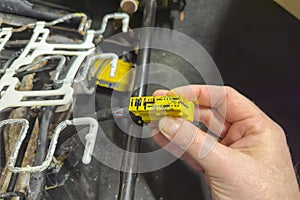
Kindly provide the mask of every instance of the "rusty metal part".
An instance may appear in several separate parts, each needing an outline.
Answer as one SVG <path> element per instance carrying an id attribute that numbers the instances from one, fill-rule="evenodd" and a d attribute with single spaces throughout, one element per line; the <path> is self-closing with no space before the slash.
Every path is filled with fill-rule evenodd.
<path id="1" fill-rule="evenodd" d="M 9 158 L 13 151 L 14 147 L 19 135 L 21 129 L 21 125 L 15 125 L 13 126 L 9 126 L 5 128 L 4 133 L 4 140 L 6 153 L 6 157 Z M 29 143 L 29 147 L 24 155 L 23 164 L 32 165 L 35 154 L 37 138 L 38 127 L 34 127 L 34 131 L 32 133 L 32 138 Z M 12 173 L 8 170 L 7 163 L 0 177 L 0 193 L 5 193 L 10 183 L 12 177 Z M 18 89 L 22 91 L 28 91 L 32 90 L 35 74 L 30 74 L 23 77 L 22 81 L 20 84 Z M 15 188 L 17 190 L 26 193 L 27 187 L 29 180 L 29 175 L 24 174 L 19 176 Z M 22 107 L 12 110 L 8 118 L 11 119 L 22 118 L 26 118 L 30 109 Z M 35 69 L 42 67 L 44 63 L 40 63 L 33 67 Z M 33 114 L 35 113 L 30 113 Z"/>
<path id="2" fill-rule="evenodd" d="M 23 132 L 25 132 L 26 133 L 29 126 L 29 124 L 27 120 L 23 119 L 9 119 L 0 122 L 0 127 L 7 125 L 11 125 L 11 127 L 17 128 L 20 132 L 18 133 L 18 131 L 15 133 L 18 134 Z M 10 178 L 11 178 L 11 174 L 7 169 L 7 167 L 6 167 L 1 175 L 0 183 L 4 183 L 2 185 L 1 191 L 0 192 L 2 193 L 6 192 L 6 187 L 8 187 Z M 16 126 L 16 124 L 20 124 L 23 126 Z"/>
<path id="3" fill-rule="evenodd" d="M 90 19 L 89 21 L 86 14 L 82 13 L 71 13 L 73 14 L 68 14 L 57 19 L 49 22 L 46 22 L 45 25 L 46 27 L 57 25 L 57 24 L 65 22 L 74 18 L 81 18 L 81 20 L 77 30 L 80 34 L 85 34 L 87 29 L 90 27 L 91 23 Z M 22 26 L 18 28 L 15 28 L 11 31 L 16 32 L 21 32 L 27 29 L 33 28 L 36 24 L 37 23 L 29 23 L 27 24 Z"/>
<path id="4" fill-rule="evenodd" d="M 17 141 L 18 134 L 20 131 L 20 126 L 12 126 L 5 130 L 4 134 L 4 138 L 6 146 L 5 148 L 7 153 L 6 154 L 7 159 L 11 154 L 13 150 L 15 142 Z M 30 91 L 33 87 L 33 80 L 35 75 L 33 74 L 31 74 L 24 77 L 23 76 L 22 82 L 19 87 L 19 90 L 22 91 Z M 25 108 L 19 108 L 12 111 L 9 117 L 9 119 L 21 118 L 25 118 L 25 116 L 27 109 Z"/>
<path id="5" fill-rule="evenodd" d="M 22 164 L 24 166 L 32 165 L 34 161 L 36 149 L 37 147 L 38 139 L 39 125 L 38 120 L 36 120 L 34 126 L 32 133 L 31 131 L 31 136 L 25 153 Z M 28 187 L 30 178 L 30 174 L 19 174 L 18 180 L 15 187 L 15 190 L 24 192 L 27 194 Z"/>
<path id="6" fill-rule="evenodd" d="M 70 125 L 73 125 L 73 122 L 68 120 L 64 120 L 66 121 L 61 122 L 56 128 L 53 135 L 52 134 L 52 139 L 50 144 L 48 150 L 46 157 L 44 161 L 41 165 L 37 166 L 31 166 L 27 165 L 24 167 L 15 167 L 15 164 L 19 150 L 23 142 L 23 138 L 25 138 L 26 134 L 26 132 L 22 132 L 20 137 L 17 141 L 12 155 L 9 159 L 8 164 L 9 169 L 14 172 L 17 173 L 22 173 L 31 172 L 29 173 L 36 172 L 41 172 L 47 169 L 51 163 L 54 153 L 58 139 L 59 135 L 63 129 Z"/>

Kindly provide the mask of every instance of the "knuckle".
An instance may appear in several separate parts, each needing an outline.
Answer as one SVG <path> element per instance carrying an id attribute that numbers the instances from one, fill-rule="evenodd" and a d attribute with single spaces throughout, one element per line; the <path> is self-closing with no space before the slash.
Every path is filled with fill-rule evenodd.
<path id="1" fill-rule="evenodd" d="M 229 86 L 224 86 L 224 89 L 227 95 L 228 93 L 230 95 L 231 94 L 238 93 L 235 89 Z"/>
<path id="2" fill-rule="evenodd" d="M 198 146 L 202 146 L 203 141 L 202 140 L 200 136 L 200 134 L 201 134 L 199 129 L 197 129 L 197 134 L 195 136 L 193 140 L 193 145 Z"/>
<path id="3" fill-rule="evenodd" d="M 233 97 L 237 95 L 238 93 L 235 89 L 229 86 L 224 86 L 223 88 L 222 86 L 222 91 L 218 91 L 220 92 L 219 96 L 218 101 L 214 103 L 215 107 L 219 107 L 227 101 L 231 101 L 235 99 Z"/>

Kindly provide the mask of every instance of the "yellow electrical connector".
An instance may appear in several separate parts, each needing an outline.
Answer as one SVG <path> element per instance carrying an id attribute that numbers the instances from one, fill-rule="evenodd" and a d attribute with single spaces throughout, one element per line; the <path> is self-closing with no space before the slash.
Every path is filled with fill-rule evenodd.
<path id="1" fill-rule="evenodd" d="M 110 70 L 111 72 L 111 66 L 109 62 L 105 62 L 103 66 L 99 70 L 96 75 L 97 80 L 96 84 L 102 87 L 110 88 L 114 90 L 125 92 L 128 88 L 129 87 L 130 75 L 130 71 L 132 67 L 132 63 L 128 62 L 126 62 L 122 59 L 119 59 L 117 64 L 117 68 L 113 78 L 112 76 L 111 78 Z M 101 62 L 103 62 L 103 59 L 98 59 L 98 60 L 94 62 L 94 67 L 93 71 L 97 71 L 99 67 L 99 64 L 101 67 Z"/>
<path id="2" fill-rule="evenodd" d="M 138 117 L 141 117 L 143 122 L 147 123 L 153 121 L 158 121 L 161 117 L 165 116 L 180 117 L 185 119 L 188 121 L 192 122 L 194 118 L 194 106 L 193 102 L 187 100 L 181 96 L 159 96 L 155 97 L 151 96 L 145 96 L 143 97 L 131 97 L 130 102 L 128 108 L 129 112 Z"/>

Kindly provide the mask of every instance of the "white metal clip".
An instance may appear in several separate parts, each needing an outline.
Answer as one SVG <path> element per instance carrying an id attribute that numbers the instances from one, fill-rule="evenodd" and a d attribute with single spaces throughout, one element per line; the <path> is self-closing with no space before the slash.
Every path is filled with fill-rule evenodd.
<path id="1" fill-rule="evenodd" d="M 82 162 L 85 164 L 89 164 L 91 161 L 91 159 L 93 152 L 96 140 L 97 133 L 98 129 L 98 123 L 96 119 L 89 117 L 86 117 L 82 118 L 77 118 L 73 119 L 73 124 L 76 125 L 83 125 L 88 124 L 90 125 L 88 134 L 85 135 L 86 142 L 85 147 L 84 153 L 82 158 Z"/>
<path id="2" fill-rule="evenodd" d="M 101 27 L 100 29 L 95 31 L 96 36 L 97 35 L 101 35 L 105 32 L 107 24 L 110 19 L 122 19 L 122 32 L 127 32 L 129 27 L 129 22 L 130 18 L 128 14 L 127 13 L 117 12 L 118 13 L 106 14 L 102 20 Z"/>

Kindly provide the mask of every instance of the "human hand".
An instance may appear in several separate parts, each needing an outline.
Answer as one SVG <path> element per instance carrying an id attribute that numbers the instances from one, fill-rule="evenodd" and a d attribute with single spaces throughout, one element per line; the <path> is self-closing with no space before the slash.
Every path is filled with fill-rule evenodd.
<path id="1" fill-rule="evenodd" d="M 164 117 L 159 121 L 158 126 L 159 130 L 155 129 L 152 132 L 154 140 L 162 146 L 169 146 L 167 150 L 178 156 L 178 149 L 187 150 L 181 157 L 197 169 L 203 171 L 211 188 L 213 199 L 252 199 L 250 200 L 259 199 L 300 199 L 299 189 L 293 167 L 284 132 L 281 128 L 248 99 L 230 87 L 213 86 L 193 85 L 191 86 L 185 86 L 170 90 L 177 95 L 182 95 L 199 106 L 195 108 L 195 121 L 199 121 L 204 124 L 211 130 L 221 137 L 218 142 L 211 136 L 195 126 L 191 123 L 179 118 Z M 164 90 L 158 90 L 152 95 L 157 96 L 165 96 L 169 91 Z M 171 146 L 167 145 L 171 142 Z"/>

